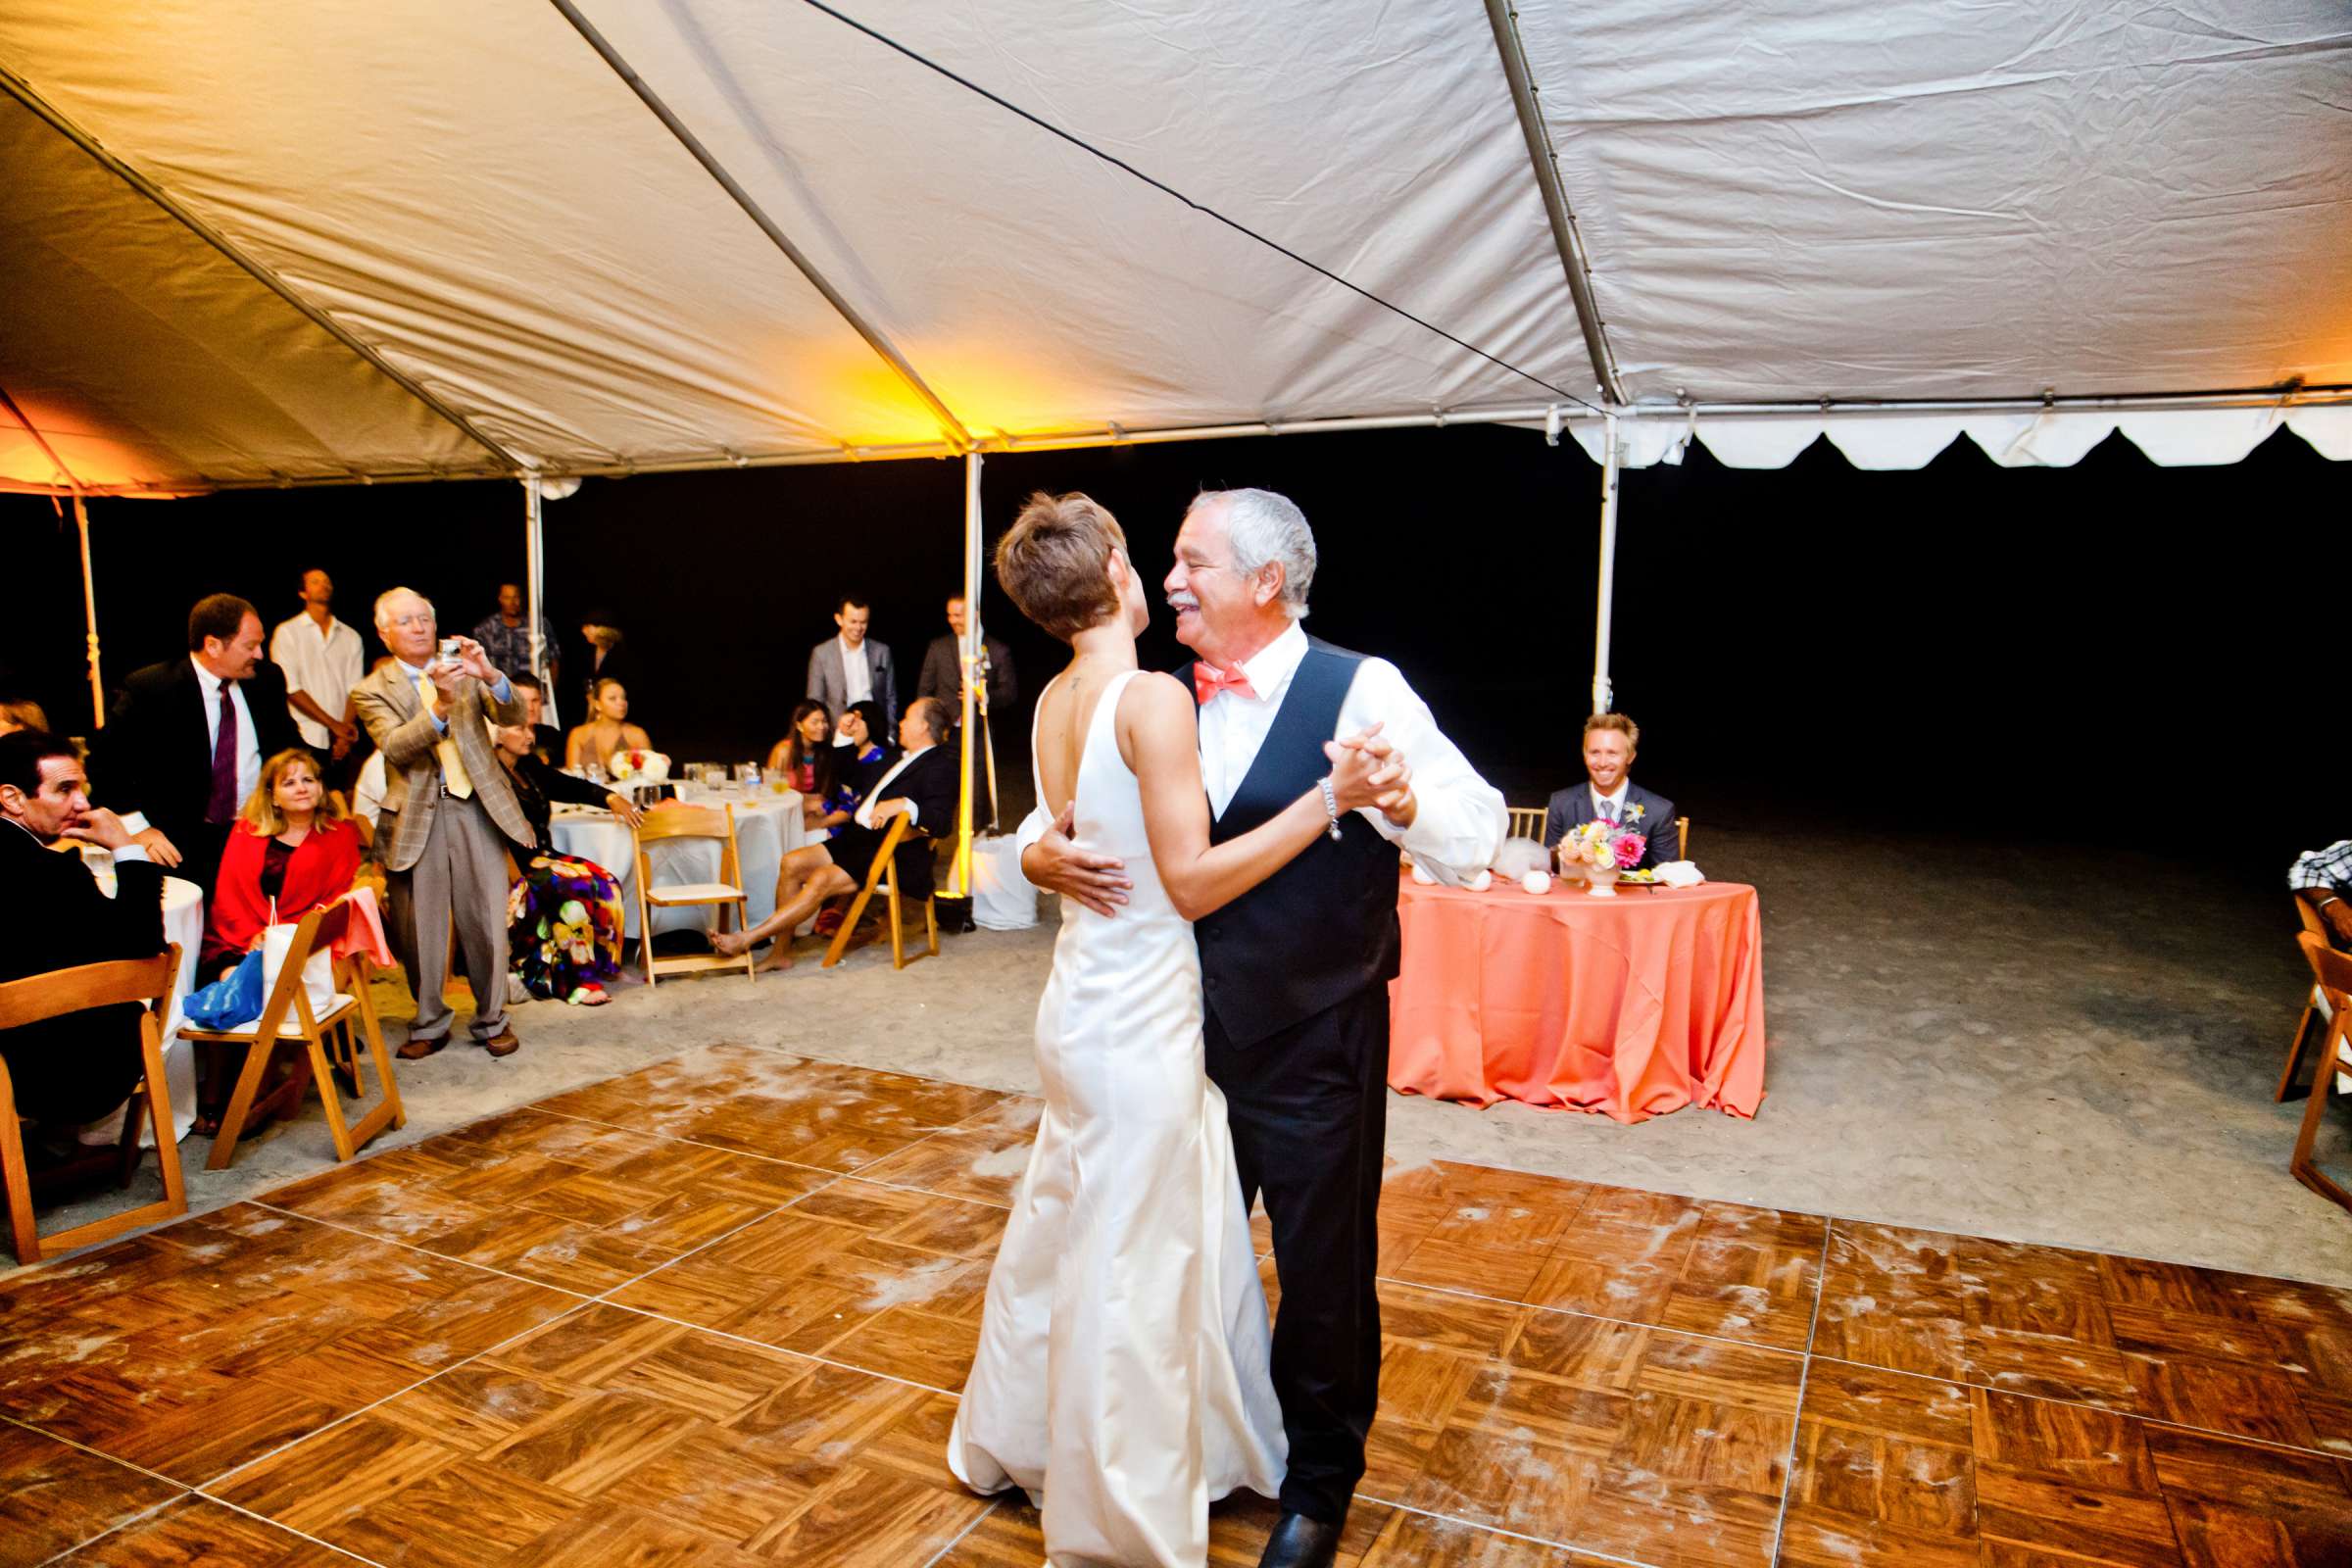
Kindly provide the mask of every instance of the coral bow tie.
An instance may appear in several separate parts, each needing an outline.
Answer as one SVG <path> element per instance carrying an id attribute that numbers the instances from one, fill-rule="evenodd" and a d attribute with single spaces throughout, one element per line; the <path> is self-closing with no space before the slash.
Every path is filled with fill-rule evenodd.
<path id="1" fill-rule="evenodd" d="M 1238 696 L 1255 700 L 1257 695 L 1244 672 L 1237 669 L 1235 673 L 1226 675 L 1203 662 L 1196 662 L 1193 667 L 1194 681 L 1198 703 L 1203 707 L 1222 691 L 1231 691 Z"/>

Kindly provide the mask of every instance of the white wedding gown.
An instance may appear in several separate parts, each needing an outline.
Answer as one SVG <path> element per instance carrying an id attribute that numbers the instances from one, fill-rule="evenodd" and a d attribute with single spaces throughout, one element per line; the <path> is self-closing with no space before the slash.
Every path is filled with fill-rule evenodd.
<path id="1" fill-rule="evenodd" d="M 1068 901 L 1039 1012 L 1035 1045 L 1047 1104 L 990 1280 L 980 1343 L 949 1443 L 949 1462 L 959 1480 L 984 1493 L 1018 1484 L 1039 1506 L 1052 1568 L 1200 1568 L 1206 1558 L 1208 1502 L 1242 1487 L 1274 1497 L 1284 1472 L 1285 1441 L 1269 1374 L 1269 1324 L 1241 1200 L 1223 1098 L 1203 1073 L 1201 977 L 1192 924 L 1177 914 L 1153 870 L 1137 780 L 1118 753 L 1112 718 L 1131 674 L 1114 680 L 1100 700 L 1082 747 L 1074 793 L 1076 843 L 1122 859 L 1135 887 L 1115 918 L 1101 917 Z"/>

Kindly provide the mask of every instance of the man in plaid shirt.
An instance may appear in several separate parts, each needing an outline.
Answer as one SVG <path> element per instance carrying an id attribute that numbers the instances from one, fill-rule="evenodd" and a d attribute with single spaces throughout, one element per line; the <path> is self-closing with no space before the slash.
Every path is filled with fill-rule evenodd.
<path id="1" fill-rule="evenodd" d="M 2288 886 L 2317 909 L 2336 948 L 2352 952 L 2352 838 L 2338 841 L 2326 849 L 2305 853 L 2290 866 Z"/>
<path id="2" fill-rule="evenodd" d="M 530 656 L 530 636 L 523 590 L 517 583 L 504 583 L 498 589 L 498 611 L 473 627 L 473 639 L 482 645 L 495 667 L 513 673 L 530 672 L 540 679 L 550 694 L 557 689 L 559 651 L 552 623 L 541 615 L 542 655 L 536 665 Z"/>

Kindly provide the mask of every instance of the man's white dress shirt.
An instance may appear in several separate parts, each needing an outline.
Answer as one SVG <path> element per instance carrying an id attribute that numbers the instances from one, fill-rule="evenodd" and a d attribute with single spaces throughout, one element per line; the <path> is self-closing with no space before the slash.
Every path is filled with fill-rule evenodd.
<path id="1" fill-rule="evenodd" d="M 872 672 L 862 642 L 854 649 L 837 634 L 836 644 L 844 668 L 845 695 L 844 706 L 873 699 Z M 837 747 L 845 747 L 853 744 L 836 726 L 832 744 Z"/>
<path id="2" fill-rule="evenodd" d="M 242 682 L 231 683 L 231 706 L 237 717 L 236 807 L 239 810 L 258 786 L 263 762 L 258 744 L 258 738 Z M 208 761 L 219 744 L 220 681 L 192 653 L 189 660 L 196 674 L 202 695 L 208 734 Z"/>
<path id="3" fill-rule="evenodd" d="M 869 830 L 875 828 L 874 806 L 885 798 L 888 787 L 916 760 L 934 748 L 928 746 L 906 755 L 877 781 L 854 813 L 854 821 Z M 911 798 L 906 798 L 906 813 L 911 825 L 919 825 L 919 807 Z"/>
<path id="4" fill-rule="evenodd" d="M 1588 788 L 1592 801 L 1595 818 L 1604 817 L 1623 822 L 1626 802 L 1630 789 L 1630 775 L 1622 780 L 1614 792 L 1605 794 L 1589 781 Z"/>
<path id="5" fill-rule="evenodd" d="M 1464 884 L 1489 867 L 1504 835 L 1508 815 L 1501 793 L 1484 780 L 1435 722 L 1434 715 L 1392 662 L 1368 657 L 1358 664 L 1332 738 L 1354 734 L 1380 721 L 1382 734 L 1410 768 L 1417 812 L 1412 828 L 1395 827 L 1376 808 L 1359 812 L 1384 838 L 1399 846 L 1443 884 Z M 1291 683 L 1310 648 L 1305 632 L 1296 622 L 1240 668 L 1257 697 L 1222 690 L 1198 711 L 1202 780 L 1214 816 L 1222 817 L 1270 731 Z M 1053 824 L 1042 803 L 1021 827 L 1017 843 L 1023 852 Z"/>
<path id="6" fill-rule="evenodd" d="M 296 693 L 308 694 L 320 710 L 341 718 L 349 706 L 351 690 L 365 677 L 364 646 L 357 630 L 331 616 L 323 632 L 306 612 L 280 623 L 273 631 L 268 656 L 284 673 L 289 699 Z M 331 745 L 332 732 L 289 702 L 289 711 L 308 746 L 323 751 Z"/>

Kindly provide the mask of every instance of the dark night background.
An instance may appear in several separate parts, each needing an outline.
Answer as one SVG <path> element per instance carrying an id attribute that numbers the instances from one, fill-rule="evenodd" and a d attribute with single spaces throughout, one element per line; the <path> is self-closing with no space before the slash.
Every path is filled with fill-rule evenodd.
<path id="1" fill-rule="evenodd" d="M 2130 847 L 2276 882 L 2294 853 L 2352 833 L 2336 613 L 2320 588 L 2346 580 L 2352 466 L 2330 465 L 2283 429 L 2238 466 L 2159 469 L 2119 435 L 2072 468 L 2001 470 L 1965 440 L 1917 472 L 1863 473 L 1822 441 L 1783 471 L 1729 470 L 1696 446 L 1683 465 L 1627 471 L 1622 487 L 1615 647 L 1616 705 L 1644 728 L 1637 776 L 1673 797 L 1704 826 L 1881 828 L 1937 838 L 2013 836 Z M 1309 630 L 1396 661 L 1471 758 L 1519 805 L 1574 779 L 1591 676 L 1598 468 L 1579 448 L 1517 429 L 1469 426 L 990 457 L 983 475 L 991 540 L 1032 489 L 1085 489 L 1115 511 L 1147 569 L 1163 570 L 1186 499 L 1200 485 L 1264 485 L 1293 495 L 1315 525 L 1322 558 Z M 631 712 L 678 761 L 755 758 L 779 735 L 840 590 L 862 591 L 898 662 L 904 701 L 960 572 L 961 467 L 924 460 L 590 481 L 546 511 L 548 608 L 567 644 L 565 722 L 577 721 L 578 620 L 607 606 L 629 634 L 644 677 Z M 296 565 L 316 561 L 335 575 L 339 614 L 368 635 L 372 596 L 403 580 L 436 600 L 446 629 L 470 628 L 523 564 L 520 488 L 488 482 L 232 493 L 172 502 L 92 502 L 95 568 L 108 681 L 183 650 L 186 607 L 210 590 L 244 594 L 271 624 L 293 612 Z M 89 729 L 74 531 L 39 497 L 0 497 L 29 627 L 12 651 L 12 680 L 73 733 Z M 1021 620 L 990 586 L 985 618 L 1014 649 L 1025 700 L 1060 665 L 1061 650 Z M 1178 661 L 1162 617 L 1146 662 Z M 999 741 L 1002 765 L 1022 769 L 1019 741 Z"/>

